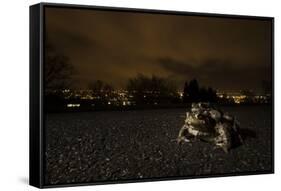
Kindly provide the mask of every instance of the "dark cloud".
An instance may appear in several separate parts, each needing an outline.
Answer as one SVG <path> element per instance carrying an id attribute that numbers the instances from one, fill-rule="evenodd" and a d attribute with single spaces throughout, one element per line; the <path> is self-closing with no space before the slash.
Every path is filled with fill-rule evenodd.
<path id="1" fill-rule="evenodd" d="M 106 81 L 117 87 L 124 87 L 127 79 L 141 73 L 148 75 L 154 74 L 159 76 L 172 78 L 179 82 L 179 88 L 184 81 L 194 77 L 198 78 L 202 83 L 223 89 L 237 89 L 244 88 L 256 90 L 260 88 L 260 81 L 271 78 L 271 22 L 267 20 L 247 19 L 238 19 L 207 17 L 133 13 L 112 11 L 102 11 L 83 9 L 57 8 L 46 8 L 46 32 L 48 39 L 59 52 L 67 56 L 78 72 L 76 79 L 81 88 L 87 87 L 88 82 L 98 79 Z"/>
<path id="2" fill-rule="evenodd" d="M 250 66 L 245 64 L 245 65 L 240 66 L 227 60 L 216 59 L 212 58 L 198 62 L 195 64 L 189 61 L 184 62 L 169 58 L 163 58 L 157 60 L 160 66 L 164 68 L 168 71 L 172 73 L 175 78 L 182 82 L 190 80 L 196 78 L 206 86 L 212 86 L 216 88 L 222 89 L 226 89 L 228 87 L 235 89 L 248 89 L 261 90 L 262 86 L 261 85 L 263 80 L 270 81 L 271 77 L 271 69 L 270 65 L 258 65 L 255 67 Z"/>
<path id="3" fill-rule="evenodd" d="M 61 37 L 59 39 L 62 41 L 66 41 L 61 43 L 67 43 L 71 48 L 84 49 L 93 48 L 97 48 L 98 46 L 97 42 L 96 42 L 92 39 L 86 36 L 83 36 L 76 33 L 72 31 L 66 31 L 62 30 L 58 32 L 57 32 L 56 36 L 57 35 Z"/>
<path id="4" fill-rule="evenodd" d="M 184 76 L 191 75 L 195 70 L 195 66 L 194 68 L 193 64 L 189 64 L 188 62 L 184 62 L 176 60 L 169 58 L 160 58 L 158 61 L 161 66 L 162 67 L 167 70 L 175 74 L 182 75 L 186 75 Z"/>

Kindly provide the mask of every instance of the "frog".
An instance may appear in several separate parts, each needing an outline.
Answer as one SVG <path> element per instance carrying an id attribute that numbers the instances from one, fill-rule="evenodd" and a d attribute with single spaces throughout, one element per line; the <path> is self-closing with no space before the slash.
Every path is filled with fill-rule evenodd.
<path id="1" fill-rule="evenodd" d="M 220 148 L 227 154 L 233 146 L 233 137 L 238 137 L 239 142 L 243 144 L 243 140 L 239 132 L 239 124 L 238 120 L 234 117 L 227 113 L 222 112 L 222 110 L 216 108 L 209 103 L 204 103 L 201 102 L 197 103 L 192 103 L 190 111 L 186 113 L 186 117 L 183 125 L 178 134 L 177 141 L 179 144 L 183 142 L 191 142 L 198 139 L 202 141 L 207 142 L 213 144 L 216 148 Z"/>

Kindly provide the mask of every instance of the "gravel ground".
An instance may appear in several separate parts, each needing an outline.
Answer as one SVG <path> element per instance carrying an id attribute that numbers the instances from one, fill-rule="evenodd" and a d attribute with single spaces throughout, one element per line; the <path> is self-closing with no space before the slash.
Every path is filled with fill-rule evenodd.
<path id="1" fill-rule="evenodd" d="M 81 113 L 48 114 L 46 120 L 46 152 L 45 181 L 46 185 L 72 183 L 79 183 L 120 180 L 187 176 L 247 172 L 254 173 L 258 171 L 271 171 L 272 167 L 271 160 L 271 108 L 268 106 L 237 106 L 235 107 L 226 107 L 222 109 L 236 116 L 240 122 L 243 136 L 245 140 L 245 144 L 233 149 L 227 154 L 218 149 L 214 149 L 212 145 L 199 141 L 178 145 L 175 140 L 181 127 L 184 123 L 184 119 L 186 110 L 182 109 L 169 109 L 149 110 L 127 111 L 112 111 Z"/>

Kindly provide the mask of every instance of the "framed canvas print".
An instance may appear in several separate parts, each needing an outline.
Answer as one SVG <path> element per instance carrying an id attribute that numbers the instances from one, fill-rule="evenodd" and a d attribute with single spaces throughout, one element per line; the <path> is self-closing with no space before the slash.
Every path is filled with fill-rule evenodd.
<path id="1" fill-rule="evenodd" d="M 244 16 L 120 8 L 41 3 L 30 7 L 30 185 L 42 188 L 64 186 L 116 183 L 224 176 L 264 174 L 274 172 L 274 91 L 273 87 L 274 55 L 274 39 L 273 17 Z"/>

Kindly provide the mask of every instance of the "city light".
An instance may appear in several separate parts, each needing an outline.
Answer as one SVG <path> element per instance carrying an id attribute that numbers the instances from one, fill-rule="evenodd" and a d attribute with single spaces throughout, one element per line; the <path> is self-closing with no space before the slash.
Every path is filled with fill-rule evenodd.
<path id="1" fill-rule="evenodd" d="M 241 95 L 237 96 L 231 96 L 236 104 L 240 104 L 242 102 L 246 99 L 246 96 L 244 95 Z"/>
<path id="2" fill-rule="evenodd" d="M 69 108 L 76 107 L 80 107 L 80 104 L 67 104 L 68 109 Z"/>
<path id="3" fill-rule="evenodd" d="M 65 100 L 71 103 L 66 104 L 65 103 L 65 107 L 70 108 L 81 108 L 89 106 L 98 108 L 103 105 L 106 105 L 110 107 L 126 106 L 134 106 L 137 104 L 135 100 L 136 99 L 134 94 L 123 89 L 115 90 L 111 93 L 103 94 L 100 92 L 94 92 L 93 90 L 85 89 L 75 90 L 66 89 L 62 90 L 52 90 L 47 93 L 62 95 Z M 263 104 L 270 103 L 271 98 L 271 94 L 255 94 L 249 95 L 245 94 L 242 90 L 238 91 L 223 91 L 217 90 L 216 94 L 217 96 L 217 103 L 228 104 Z M 162 98 L 159 98 L 160 92 L 156 91 L 146 91 L 141 95 L 144 100 L 157 99 L 152 101 L 150 105 L 161 105 L 162 103 L 158 101 Z M 174 96 L 178 99 L 179 103 L 184 103 L 184 91 L 177 90 L 177 95 L 171 95 L 172 97 Z M 83 107 L 81 104 L 83 101 Z M 71 102 L 76 102 L 72 104 Z M 188 100 L 188 94 L 187 97 Z"/>

